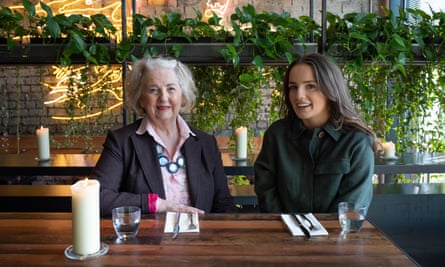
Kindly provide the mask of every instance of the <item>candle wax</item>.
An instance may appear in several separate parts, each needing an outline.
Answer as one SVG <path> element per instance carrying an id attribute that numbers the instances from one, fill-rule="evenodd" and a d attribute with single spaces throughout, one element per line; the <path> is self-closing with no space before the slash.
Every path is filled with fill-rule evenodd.
<path id="1" fill-rule="evenodd" d="M 382 144 L 384 151 L 384 155 L 382 155 L 386 158 L 394 158 L 395 156 L 395 144 L 392 142 L 387 142 Z"/>
<path id="2" fill-rule="evenodd" d="M 86 255 L 95 253 L 100 250 L 100 218 L 99 195 L 99 189 L 100 185 L 97 180 L 85 179 L 77 182 L 71 186 L 72 200 L 72 240 L 73 252 L 78 255 Z"/>
<path id="3" fill-rule="evenodd" d="M 235 130 L 236 140 L 236 157 L 240 159 L 244 159 L 247 158 L 247 128 L 245 127 L 240 127 Z"/>
<path id="4" fill-rule="evenodd" d="M 41 127 L 41 128 L 36 130 L 37 139 L 38 147 L 38 158 L 41 160 L 46 160 L 50 159 L 50 152 L 49 133 L 49 129 L 42 126 Z"/>

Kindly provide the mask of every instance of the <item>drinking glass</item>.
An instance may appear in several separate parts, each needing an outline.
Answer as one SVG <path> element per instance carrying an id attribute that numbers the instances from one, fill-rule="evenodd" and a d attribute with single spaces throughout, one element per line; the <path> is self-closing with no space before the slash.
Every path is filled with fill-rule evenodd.
<path id="1" fill-rule="evenodd" d="M 365 205 L 355 205 L 354 203 L 346 202 L 342 202 L 338 204 L 338 216 L 340 225 L 342 229 L 342 233 L 356 232 L 360 231 L 360 230 L 365 219 L 366 218 L 367 208 Z"/>
<path id="2" fill-rule="evenodd" d="M 136 237 L 138 231 L 141 218 L 141 208 L 134 206 L 123 206 L 121 207 L 117 207 L 112 210 L 112 219 L 114 228 L 117 235 L 119 239 L 128 239 Z"/>

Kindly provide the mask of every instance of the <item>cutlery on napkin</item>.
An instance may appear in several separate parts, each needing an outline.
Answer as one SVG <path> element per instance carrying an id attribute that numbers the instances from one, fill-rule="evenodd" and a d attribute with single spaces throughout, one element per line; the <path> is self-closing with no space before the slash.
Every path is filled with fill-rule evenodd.
<path id="1" fill-rule="evenodd" d="M 297 225 L 298 225 L 304 234 L 306 238 L 310 239 L 311 237 L 311 228 L 304 224 L 306 219 L 301 216 L 297 214 L 295 214 L 293 218 L 293 220 L 294 218 Z"/>
<path id="2" fill-rule="evenodd" d="M 308 237 L 315 236 L 323 236 L 328 235 L 327 231 L 314 215 L 311 213 L 305 213 L 304 216 L 297 214 L 281 214 L 282 219 L 293 236 L 304 236 Z M 304 231 L 308 231 L 305 235 Z M 312 227 L 309 226 L 311 223 Z"/>
<path id="3" fill-rule="evenodd" d="M 175 239 L 179 233 L 180 229 L 180 218 L 181 214 L 179 211 L 176 215 L 176 219 L 173 227 L 173 232 L 172 239 Z"/>
<path id="4" fill-rule="evenodd" d="M 166 233 L 174 233 L 175 231 L 175 225 L 177 221 L 178 223 L 176 228 L 180 228 L 179 229 L 178 233 L 193 232 L 199 232 L 199 218 L 198 214 L 181 213 L 173 212 L 167 212 L 166 215 L 164 231 Z"/>

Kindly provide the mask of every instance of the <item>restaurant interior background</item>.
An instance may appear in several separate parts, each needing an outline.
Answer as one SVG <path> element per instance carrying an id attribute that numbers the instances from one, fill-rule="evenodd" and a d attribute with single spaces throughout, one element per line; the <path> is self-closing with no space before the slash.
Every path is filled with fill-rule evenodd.
<path id="1" fill-rule="evenodd" d="M 98 153 L 107 130 L 120 127 L 135 118 L 122 106 L 125 74 L 131 66 L 132 57 L 119 58 L 119 45 L 130 39 L 134 44 L 130 53 L 137 57 L 147 54 L 170 53 L 192 66 L 200 91 L 197 106 L 192 114 L 184 114 L 191 123 L 217 136 L 223 149 L 233 149 L 233 129 L 246 125 L 249 130 L 251 153 L 257 151 L 261 143 L 261 134 L 279 115 L 281 77 L 286 65 L 291 58 L 303 53 L 320 52 L 330 55 L 340 64 L 350 85 L 352 95 L 361 113 L 382 139 L 394 141 L 398 151 L 424 151 L 445 152 L 443 108 L 445 104 L 443 89 L 445 81 L 444 55 L 445 39 L 445 4 L 440 1 L 371 1 L 367 0 L 329 1 L 177 0 L 147 0 L 121 1 L 113 0 L 41 1 L 32 0 L 38 18 L 46 18 L 46 23 L 51 23 L 48 17 L 77 14 L 91 17 L 102 13 L 116 29 L 115 33 L 108 32 L 99 39 L 94 25 L 85 25 L 85 30 L 96 34 L 93 41 L 101 40 L 115 57 L 101 62 L 83 58 L 85 51 L 64 57 L 62 45 L 54 46 L 55 42 L 49 38 L 38 44 L 34 36 L 8 32 L 5 22 L 0 28 L 0 39 L 13 38 L 15 45 L 0 41 L 0 113 L 1 153 L 35 153 L 36 143 L 35 132 L 41 125 L 50 129 L 52 153 L 78 151 L 85 153 Z M 274 13 L 293 19 L 305 27 L 291 31 L 293 48 L 274 54 L 257 43 L 263 40 L 248 36 L 245 43 L 235 43 L 237 38 L 227 38 L 227 33 L 241 32 L 247 36 L 250 29 L 274 38 L 284 24 L 268 29 L 267 33 L 261 32 L 260 15 Z M 211 40 L 194 37 L 184 43 L 175 34 L 193 31 L 190 26 L 179 29 L 174 28 L 175 23 L 183 22 L 188 18 L 209 23 L 217 16 L 220 20 L 214 28 L 223 29 L 226 39 Z M 163 29 L 164 36 L 139 43 L 145 36 L 134 34 L 142 28 L 132 18 L 133 14 L 141 15 L 138 19 L 152 22 L 149 28 L 153 37 L 154 29 Z M 23 14 L 25 28 L 33 23 L 20 0 L 2 0 L 1 7 Z M 421 44 L 417 35 L 426 25 L 419 19 L 436 26 L 435 44 Z M 421 180 L 421 176 L 417 174 L 398 181 L 413 182 Z M 431 182 L 443 182 L 443 174 L 432 175 Z M 41 34 L 48 30 L 48 24 L 42 24 L 35 29 Z M 250 42 L 256 45 L 254 52 L 247 51 Z M 417 12 L 404 12 L 399 7 L 411 8 Z M 345 25 L 349 25 L 349 32 L 342 35 Z M 208 55 L 201 55 L 206 53 L 209 44 L 213 45 Z M 380 29 L 371 26 L 391 25 Z M 430 37 L 423 31 L 425 39 Z"/>

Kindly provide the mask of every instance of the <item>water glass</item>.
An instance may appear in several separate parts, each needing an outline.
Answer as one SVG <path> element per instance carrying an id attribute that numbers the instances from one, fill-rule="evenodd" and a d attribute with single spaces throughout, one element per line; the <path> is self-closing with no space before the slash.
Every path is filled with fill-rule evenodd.
<path id="1" fill-rule="evenodd" d="M 342 233 L 356 232 L 360 231 L 360 230 L 365 219 L 366 218 L 367 208 L 365 205 L 355 205 L 354 203 L 346 202 L 342 202 L 338 204 L 338 216 L 340 225 L 342 229 Z"/>
<path id="2" fill-rule="evenodd" d="M 114 228 L 117 235 L 119 239 L 128 239 L 136 237 L 138 231 L 141 218 L 141 208 L 134 206 L 123 206 L 121 207 L 117 207 L 112 210 L 112 219 Z"/>

